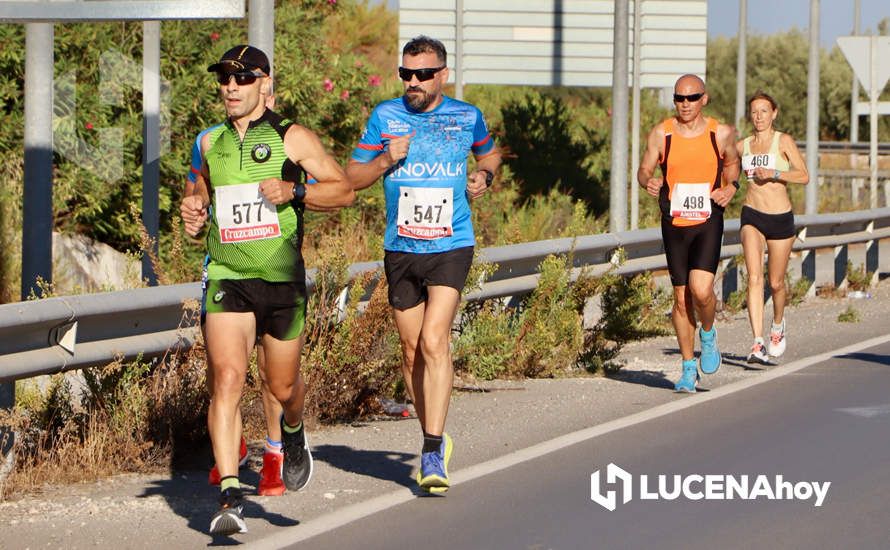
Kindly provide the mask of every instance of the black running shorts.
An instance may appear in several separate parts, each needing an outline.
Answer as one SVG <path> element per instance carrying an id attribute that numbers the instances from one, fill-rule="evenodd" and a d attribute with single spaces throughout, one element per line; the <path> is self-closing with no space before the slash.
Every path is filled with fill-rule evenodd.
<path id="1" fill-rule="evenodd" d="M 388 285 L 388 294 L 389 302 L 392 307 L 401 311 L 409 309 L 427 299 L 427 286 L 447 286 L 462 292 L 473 260 L 474 247 L 470 246 L 445 252 L 421 254 L 385 251 L 384 264 Z"/>
<path id="2" fill-rule="evenodd" d="M 304 327 L 306 315 L 306 291 L 305 282 L 268 282 L 261 279 L 226 280 L 211 280 L 207 281 L 207 288 L 204 299 L 204 304 L 207 314 L 226 312 L 251 312 L 255 315 L 257 337 L 267 334 L 279 340 L 293 340 L 301 335 Z"/>
<path id="3" fill-rule="evenodd" d="M 793 211 L 777 214 L 768 214 L 747 206 L 743 206 L 740 217 L 740 227 L 747 225 L 751 225 L 761 233 L 768 240 L 783 240 L 796 236 Z"/>
<path id="4" fill-rule="evenodd" d="M 693 269 L 697 269 L 715 273 L 719 262 L 723 231 L 723 218 L 721 214 L 712 213 L 711 217 L 703 223 L 691 226 L 673 226 L 669 217 L 662 217 L 662 237 L 671 281 L 673 286 L 687 286 L 689 272 Z"/>

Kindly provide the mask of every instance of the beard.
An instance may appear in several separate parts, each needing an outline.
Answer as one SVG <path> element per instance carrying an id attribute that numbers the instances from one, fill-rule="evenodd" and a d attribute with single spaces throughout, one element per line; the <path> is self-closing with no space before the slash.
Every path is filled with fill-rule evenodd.
<path id="1" fill-rule="evenodd" d="M 419 88 L 408 88 L 405 94 L 405 98 L 409 106 L 416 111 L 424 111 L 435 101 L 435 96 L 418 87 Z M 408 93 L 410 92 L 419 92 L 417 93 Z"/>

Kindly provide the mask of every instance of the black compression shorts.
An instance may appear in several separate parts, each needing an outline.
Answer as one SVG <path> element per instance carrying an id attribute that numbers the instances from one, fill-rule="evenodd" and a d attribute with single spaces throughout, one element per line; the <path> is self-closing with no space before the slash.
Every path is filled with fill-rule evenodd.
<path id="1" fill-rule="evenodd" d="M 687 286 L 689 272 L 693 269 L 698 269 L 710 272 L 716 273 L 720 257 L 723 232 L 723 218 L 721 214 L 713 213 L 709 219 L 703 223 L 691 226 L 673 226 L 669 217 L 662 217 L 662 234 L 666 258 L 671 280 L 673 286 Z"/>
<path id="2" fill-rule="evenodd" d="M 256 333 L 257 337 L 267 334 L 278 340 L 293 340 L 302 334 L 306 316 L 306 289 L 305 282 L 269 282 L 259 279 L 227 280 L 212 280 L 207 280 L 207 288 L 204 297 L 204 304 L 207 314 L 226 312 L 253 313 L 256 319 Z"/>
<path id="3" fill-rule="evenodd" d="M 795 236 L 795 228 L 793 211 L 777 214 L 768 214 L 747 206 L 743 206 L 740 217 L 740 227 L 747 225 L 751 225 L 761 233 L 768 240 L 784 240 Z"/>

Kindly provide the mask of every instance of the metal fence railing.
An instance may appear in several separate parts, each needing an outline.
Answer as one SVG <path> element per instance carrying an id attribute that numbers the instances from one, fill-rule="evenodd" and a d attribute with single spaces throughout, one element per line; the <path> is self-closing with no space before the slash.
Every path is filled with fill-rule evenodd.
<path id="1" fill-rule="evenodd" d="M 198 335 L 196 310 L 201 291 L 198 283 L 183 284 L 95 294 L 61 297 L 0 305 L 0 383 L 51 373 L 106 364 L 117 359 L 153 358 L 173 349 L 191 347 Z M 519 295 L 534 290 L 539 277 L 538 266 L 550 254 L 572 254 L 574 268 L 590 267 L 596 274 L 612 267 L 618 250 L 623 250 L 624 261 L 616 267 L 618 273 L 627 275 L 665 268 L 660 229 L 651 229 L 541 241 L 482 249 L 479 255 L 480 261 L 496 263 L 499 267 L 480 289 L 467 295 L 468 301 Z M 880 240 L 890 239 L 890 207 L 874 210 L 796 217 L 799 238 L 793 248 L 802 252 L 801 273 L 816 284 L 829 283 L 839 286 L 844 282 L 848 245 L 859 242 L 865 245 L 865 268 L 875 273 L 878 269 Z M 727 260 L 721 286 L 724 295 L 734 289 L 734 257 L 741 253 L 738 220 L 726 220 L 722 257 Z M 380 269 L 382 262 L 352 264 L 349 272 L 353 276 L 363 271 Z M 820 254 L 818 267 L 816 251 L 830 249 L 830 254 Z M 310 271 L 308 285 L 311 291 L 314 282 Z M 191 300 L 195 307 L 184 307 Z"/>

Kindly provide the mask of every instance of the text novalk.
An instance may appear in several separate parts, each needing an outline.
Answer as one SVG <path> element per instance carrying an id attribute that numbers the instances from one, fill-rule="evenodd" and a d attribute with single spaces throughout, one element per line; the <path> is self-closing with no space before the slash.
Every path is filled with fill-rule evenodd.
<path id="1" fill-rule="evenodd" d="M 465 163 L 438 162 L 430 163 L 416 163 L 406 163 L 393 172 L 393 178 L 436 178 L 459 177 L 466 174 Z"/>

